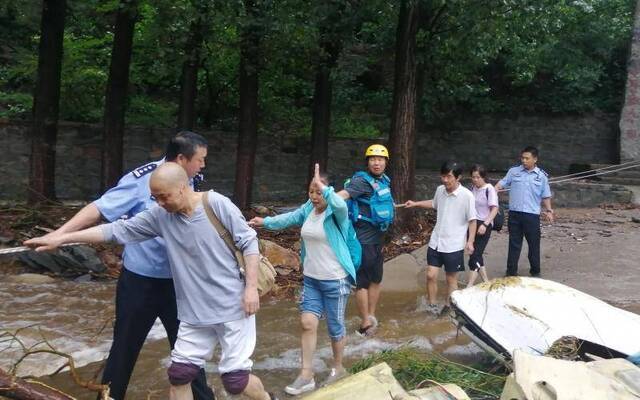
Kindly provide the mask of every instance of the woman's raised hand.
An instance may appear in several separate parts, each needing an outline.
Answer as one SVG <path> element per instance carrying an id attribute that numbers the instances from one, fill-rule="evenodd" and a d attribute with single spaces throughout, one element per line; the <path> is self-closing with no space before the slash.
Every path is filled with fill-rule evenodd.
<path id="1" fill-rule="evenodd" d="M 321 192 L 326 186 L 322 181 L 320 175 L 320 168 L 318 163 L 317 162 L 314 166 L 314 175 L 311 183 L 317 187 Z"/>

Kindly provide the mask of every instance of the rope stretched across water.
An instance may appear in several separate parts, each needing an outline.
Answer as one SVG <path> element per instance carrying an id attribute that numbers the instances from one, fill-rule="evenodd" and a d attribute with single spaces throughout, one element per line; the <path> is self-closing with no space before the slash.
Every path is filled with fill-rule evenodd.
<path id="1" fill-rule="evenodd" d="M 593 177 L 615 173 L 621 171 L 640 167 L 640 160 L 636 160 L 628 162 L 609 166 L 591 170 L 555 177 L 549 179 L 549 184 L 553 185 L 561 183 L 566 183 L 580 180 Z M 510 188 L 503 188 L 498 192 L 508 192 Z"/>
<path id="2" fill-rule="evenodd" d="M 14 254 L 15 253 L 26 252 L 34 249 L 31 248 L 26 246 L 20 246 L 16 247 L 0 249 L 0 255 Z M 71 246 L 84 245 L 88 243 L 78 242 L 73 242 L 75 243 L 70 243 L 61 245 L 60 247 L 67 247 Z"/>
<path id="3" fill-rule="evenodd" d="M 611 165 L 595 169 L 578 172 L 566 175 L 559 176 L 551 178 L 550 177 L 550 181 L 563 180 L 566 178 L 575 177 L 584 178 L 584 175 L 598 172 L 612 170 L 606 173 L 611 173 L 616 172 L 623 169 L 617 169 L 623 167 L 629 167 L 624 169 L 628 169 L 640 166 L 640 159 L 631 161 L 619 164 Z"/>
<path id="4" fill-rule="evenodd" d="M 587 178 L 615 173 L 621 171 L 640 167 L 640 161 L 634 165 L 629 165 L 611 170 L 602 171 L 600 172 L 595 172 L 598 170 L 593 170 L 593 173 L 589 173 L 589 171 L 582 172 L 581 174 L 586 174 L 578 176 L 564 179 L 566 177 L 558 177 L 553 179 L 555 180 L 550 180 L 550 184 L 564 183 Z"/>

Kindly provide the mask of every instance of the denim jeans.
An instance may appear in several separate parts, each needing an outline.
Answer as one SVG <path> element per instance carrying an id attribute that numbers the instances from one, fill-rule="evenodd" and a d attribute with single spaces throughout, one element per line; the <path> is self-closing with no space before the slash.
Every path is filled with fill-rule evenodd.
<path id="1" fill-rule="evenodd" d="M 319 319 L 326 317 L 329 335 L 333 341 L 339 341 L 346 335 L 345 322 L 345 311 L 350 291 L 351 286 L 347 278 L 335 280 L 318 280 L 304 275 L 303 288 L 300 300 L 300 311 L 310 313 L 314 315 Z"/>

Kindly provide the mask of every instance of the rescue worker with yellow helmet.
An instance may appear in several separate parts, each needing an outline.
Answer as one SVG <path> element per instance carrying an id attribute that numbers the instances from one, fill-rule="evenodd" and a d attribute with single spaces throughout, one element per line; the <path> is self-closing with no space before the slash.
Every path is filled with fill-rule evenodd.
<path id="1" fill-rule="evenodd" d="M 361 317 L 361 323 L 357 333 L 362 337 L 371 336 L 375 333 L 378 323 L 375 315 L 377 304 L 379 300 L 383 270 L 383 253 L 384 233 L 393 220 L 393 200 L 391 194 L 390 180 L 385 174 L 389 158 L 388 148 L 380 144 L 373 144 L 368 147 L 364 153 L 366 161 L 366 171 L 359 171 L 346 183 L 344 188 L 338 194 L 348 201 L 350 214 L 358 239 L 362 246 L 362 262 L 357 272 L 356 291 L 356 297 L 359 316 Z"/>

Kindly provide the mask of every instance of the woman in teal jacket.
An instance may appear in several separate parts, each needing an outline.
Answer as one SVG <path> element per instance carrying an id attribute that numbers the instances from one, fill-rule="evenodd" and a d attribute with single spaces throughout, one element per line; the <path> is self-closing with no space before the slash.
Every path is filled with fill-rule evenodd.
<path id="1" fill-rule="evenodd" d="M 359 245 L 349 219 L 346 202 L 328 185 L 327 175 L 321 175 L 316 163 L 314 177 L 309 187 L 309 200 L 295 211 L 272 217 L 263 218 L 255 217 L 248 224 L 272 230 L 278 230 L 293 226 L 300 226 L 302 239 L 301 257 L 303 262 L 303 287 L 300 302 L 302 333 L 302 363 L 301 372 L 294 382 L 285 388 L 285 392 L 292 395 L 297 395 L 314 389 L 316 385 L 312 363 L 317 341 L 317 329 L 320 318 L 326 317 L 333 353 L 333 366 L 326 383 L 332 382 L 346 375 L 342 362 L 346 335 L 345 322 L 345 310 L 350 292 L 351 284 L 355 283 L 356 271 L 360 261 Z"/>

